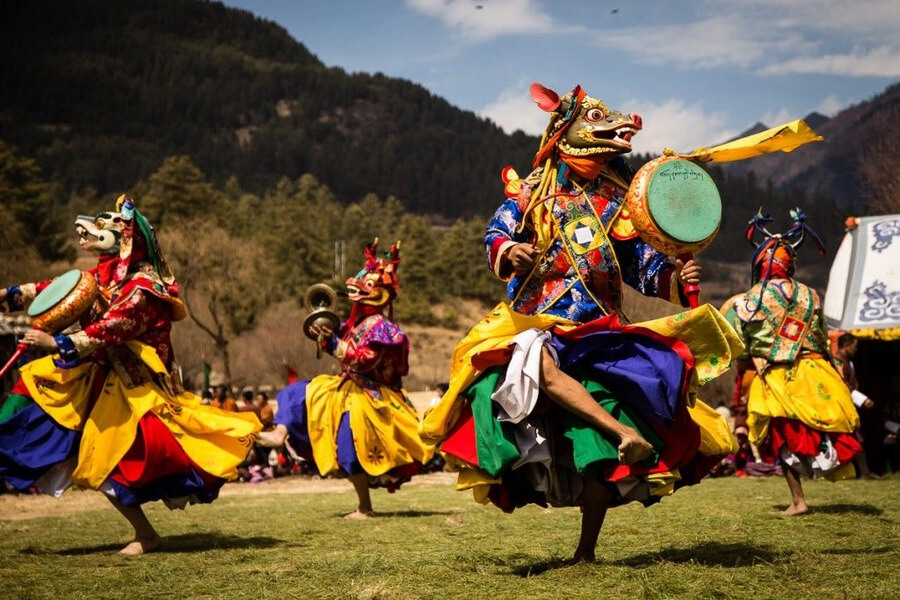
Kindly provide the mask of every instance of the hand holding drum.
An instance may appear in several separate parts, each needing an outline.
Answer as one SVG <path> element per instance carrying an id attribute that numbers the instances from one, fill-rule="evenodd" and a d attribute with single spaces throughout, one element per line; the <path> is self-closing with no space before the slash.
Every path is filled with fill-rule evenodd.
<path id="1" fill-rule="evenodd" d="M 46 350 L 56 349 L 56 344 L 51 334 L 58 333 L 75 323 L 93 304 L 99 295 L 99 288 L 95 279 L 91 273 L 78 270 L 71 270 L 56 278 L 41 292 L 36 297 L 27 310 L 33 329 L 26 333 L 13 355 L 0 371 L 1 379 L 28 349 L 34 347 Z"/>
<path id="2" fill-rule="evenodd" d="M 642 239 L 656 249 L 678 259 L 678 275 L 692 308 L 699 306 L 699 290 L 700 268 L 693 258 L 693 254 L 706 248 L 713 240 L 719 229 L 722 209 L 721 200 L 715 184 L 706 171 L 691 161 L 674 156 L 662 156 L 647 163 L 638 170 L 626 195 L 626 202 L 632 223 Z"/>

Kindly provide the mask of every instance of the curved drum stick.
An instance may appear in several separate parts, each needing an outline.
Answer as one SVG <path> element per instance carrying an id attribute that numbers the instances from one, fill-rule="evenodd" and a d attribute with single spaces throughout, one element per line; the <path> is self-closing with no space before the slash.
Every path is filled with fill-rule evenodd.
<path id="1" fill-rule="evenodd" d="M 0 379 L 6 376 L 6 375 L 21 357 L 28 350 L 29 346 L 23 342 L 20 342 L 17 346 L 15 351 L 8 361 L 0 370 Z"/>

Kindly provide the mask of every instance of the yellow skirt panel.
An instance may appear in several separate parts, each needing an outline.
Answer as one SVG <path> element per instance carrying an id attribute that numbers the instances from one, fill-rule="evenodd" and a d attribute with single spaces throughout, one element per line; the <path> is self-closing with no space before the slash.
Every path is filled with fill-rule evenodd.
<path id="1" fill-rule="evenodd" d="M 696 399 L 694 405 L 687 408 L 691 418 L 698 426 L 701 434 L 700 453 L 706 456 L 719 456 L 737 452 L 738 444 L 727 422 L 722 415 L 700 400 Z"/>
<path id="2" fill-rule="evenodd" d="M 418 433 L 419 419 L 415 409 L 405 402 L 403 393 L 383 386 L 378 389 L 382 398 L 376 399 L 351 380 L 342 381 L 340 376 L 321 375 L 311 380 L 307 387 L 306 402 L 309 434 L 315 463 L 323 476 L 338 470 L 336 438 L 343 413 L 348 411 L 357 458 L 366 473 L 378 477 L 394 468 L 415 462 L 427 463 L 434 455 L 434 447 L 424 443 Z"/>
<path id="3" fill-rule="evenodd" d="M 164 423 L 187 454 L 195 463 L 211 475 L 227 479 L 237 477 L 236 468 L 245 458 L 261 425 L 253 412 L 239 413 L 225 411 L 202 404 L 199 396 L 186 392 L 176 394 L 151 383 L 128 387 L 115 372 L 108 373 L 102 390 L 90 413 L 90 382 L 93 377 L 105 375 L 105 369 L 95 364 L 86 364 L 70 370 L 57 369 L 51 357 L 45 357 L 29 364 L 23 372 L 23 378 L 35 402 L 52 418 L 64 427 L 83 430 L 77 466 L 73 475 L 75 485 L 96 489 L 104 482 L 135 441 L 139 420 L 151 410 Z M 154 372 L 163 377 L 167 375 L 154 350 L 142 344 L 128 343 Z"/>
<path id="4" fill-rule="evenodd" d="M 444 438 L 457 420 L 465 402 L 460 395 L 480 374 L 471 364 L 472 357 L 481 352 L 506 347 L 517 334 L 530 328 L 546 330 L 551 327 L 572 328 L 574 324 L 549 315 L 528 316 L 516 313 L 505 302 L 496 307 L 459 342 L 454 351 L 448 390 L 439 404 L 426 413 L 420 428 L 421 438 L 435 443 Z M 689 347 L 695 361 L 695 378 L 691 383 L 691 390 L 721 375 L 729 368 L 733 359 L 743 353 L 744 347 L 734 330 L 713 306 L 706 304 L 696 309 L 649 321 L 634 324 L 667 337 L 677 337 Z M 717 412 L 715 418 L 701 408 L 694 420 L 709 424 L 710 431 L 720 432 L 708 434 L 709 442 L 714 445 L 713 438 L 717 437 L 728 447 L 736 443 L 732 438 L 726 443 L 720 433 L 728 426 Z M 719 424 L 711 425 L 718 418 Z M 692 390 L 689 400 L 694 399 Z"/>
<path id="5" fill-rule="evenodd" d="M 771 419 L 777 417 L 795 419 L 814 429 L 825 432 L 853 432 L 859 427 L 859 418 L 851 399 L 849 390 L 838 373 L 829 362 L 821 358 L 801 358 L 795 365 L 775 365 L 765 371 L 764 377 L 757 376 L 751 383 L 748 398 L 748 414 L 747 421 L 750 442 L 760 444 L 766 437 Z"/>

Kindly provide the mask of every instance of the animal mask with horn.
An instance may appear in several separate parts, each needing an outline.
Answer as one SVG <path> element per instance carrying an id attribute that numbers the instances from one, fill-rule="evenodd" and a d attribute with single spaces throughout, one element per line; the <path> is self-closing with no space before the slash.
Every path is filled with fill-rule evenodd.
<path id="1" fill-rule="evenodd" d="M 364 253 L 366 260 L 364 267 L 357 274 L 346 281 L 348 292 L 348 299 L 353 303 L 350 320 L 354 321 L 361 316 L 380 313 L 387 308 L 389 312 L 388 318 L 393 319 L 393 301 L 399 295 L 400 282 L 397 272 L 400 262 L 399 241 L 391 246 L 389 252 L 382 257 L 378 256 L 377 250 L 378 238 L 366 246 Z"/>
<path id="2" fill-rule="evenodd" d="M 527 217 L 519 225 L 520 232 L 530 222 L 537 233 L 537 244 L 544 248 L 552 236 L 544 224 L 548 219 L 542 207 L 545 199 L 558 195 L 574 173 L 589 182 L 602 176 L 622 188 L 627 189 L 633 173 L 623 159 L 613 160 L 632 150 L 631 139 L 642 127 L 642 118 L 636 114 L 627 114 L 611 109 L 601 100 L 589 97 L 579 85 L 561 97 L 554 91 L 538 83 L 533 83 L 530 88 L 531 97 L 541 109 L 551 114 L 533 162 L 533 172 L 522 181 L 511 167 L 504 169 L 502 179 L 506 183 L 505 192 L 508 197 L 516 198 Z"/>
<path id="3" fill-rule="evenodd" d="M 75 226 L 81 248 L 98 255 L 97 278 L 102 289 L 112 288 L 140 272 L 154 282 L 151 286 L 158 295 L 172 301 L 175 306 L 175 320 L 185 316 L 183 306 L 177 299 L 178 285 L 161 252 L 155 231 L 146 218 L 138 211 L 132 198 L 122 195 L 117 200 L 114 212 L 103 212 L 95 216 L 80 215 L 76 217 Z"/>
<path id="4" fill-rule="evenodd" d="M 554 158 L 560 159 L 577 173 L 590 180 L 597 177 L 605 164 L 612 158 L 631 150 L 631 139 L 642 127 L 642 118 L 635 113 L 627 114 L 611 109 L 601 100 L 588 96 L 580 86 L 576 86 L 572 91 L 562 96 L 538 83 L 533 83 L 530 88 L 531 97 L 543 111 L 552 113 L 539 147 L 534 159 L 535 168 Z"/>

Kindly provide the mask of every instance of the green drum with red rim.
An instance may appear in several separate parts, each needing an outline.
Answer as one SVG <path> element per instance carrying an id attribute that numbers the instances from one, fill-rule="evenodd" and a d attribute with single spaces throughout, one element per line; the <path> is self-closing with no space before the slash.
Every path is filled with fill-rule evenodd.
<path id="1" fill-rule="evenodd" d="M 27 310 L 33 327 L 51 333 L 58 333 L 75 323 L 93 304 L 99 295 L 99 288 L 95 279 L 91 273 L 75 269 L 68 271 L 54 279 L 47 287 L 38 294 Z"/>

